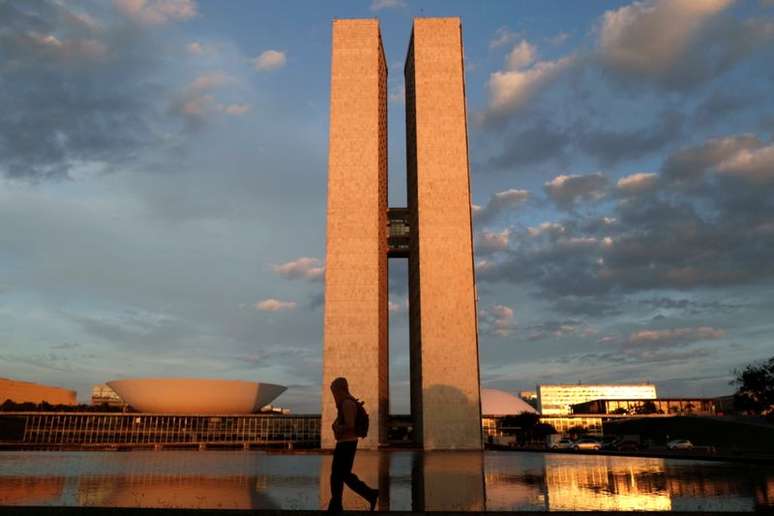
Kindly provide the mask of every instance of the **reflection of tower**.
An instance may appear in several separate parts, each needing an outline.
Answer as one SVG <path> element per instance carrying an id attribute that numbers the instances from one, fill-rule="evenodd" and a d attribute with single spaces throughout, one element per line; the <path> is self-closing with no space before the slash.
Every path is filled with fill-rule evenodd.
<path id="1" fill-rule="evenodd" d="M 421 453 L 414 455 L 414 463 L 412 469 L 412 512 L 437 511 L 485 511 L 486 507 L 483 454 L 476 451 L 466 451 L 452 454 L 442 452 L 434 453 Z"/>
<path id="2" fill-rule="evenodd" d="M 411 405 L 418 443 L 427 449 L 480 449 L 481 441 L 478 354 L 461 25 L 458 18 L 415 19 L 405 68 L 408 208 L 387 209 L 386 67 L 377 20 L 336 20 L 333 24 L 333 37 L 330 122 L 322 421 L 322 447 L 334 445 L 329 430 L 336 411 L 328 387 L 334 377 L 346 376 L 354 393 L 365 401 L 372 418 L 373 432 L 362 446 L 373 448 L 386 440 L 385 424 L 388 415 L 387 258 L 409 258 Z"/>

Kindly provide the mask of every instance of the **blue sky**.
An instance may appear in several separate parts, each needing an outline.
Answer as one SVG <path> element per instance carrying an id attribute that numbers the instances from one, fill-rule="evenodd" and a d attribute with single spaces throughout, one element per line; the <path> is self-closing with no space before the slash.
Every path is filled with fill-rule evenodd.
<path id="1" fill-rule="evenodd" d="M 479 302 L 481 375 L 484 386 L 513 391 L 534 388 L 535 383 L 653 381 L 662 395 L 718 395 L 730 392 L 731 369 L 771 355 L 774 228 L 774 4 L 769 0 L 670 0 L 634 2 L 418 2 L 394 0 L 335 2 L 276 2 L 181 0 L 41 0 L 0 3 L 0 236 L 0 375 L 75 388 L 85 400 L 91 384 L 122 377 L 167 375 L 253 379 L 290 385 L 278 402 L 300 412 L 317 412 L 319 399 L 331 19 L 338 17 L 379 17 L 389 69 L 390 203 L 405 204 L 403 65 L 413 16 L 460 16 L 463 24 Z M 406 264 L 391 261 L 391 384 L 394 412 L 407 410 Z"/>

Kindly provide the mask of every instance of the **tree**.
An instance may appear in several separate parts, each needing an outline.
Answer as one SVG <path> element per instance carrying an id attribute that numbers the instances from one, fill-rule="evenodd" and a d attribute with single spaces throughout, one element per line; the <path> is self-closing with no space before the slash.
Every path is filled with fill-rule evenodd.
<path id="1" fill-rule="evenodd" d="M 730 383 L 737 386 L 737 390 L 734 395 L 734 404 L 736 409 L 750 414 L 761 415 L 774 415 L 774 356 L 767 360 L 750 364 L 743 369 L 734 369 L 735 379 Z"/>

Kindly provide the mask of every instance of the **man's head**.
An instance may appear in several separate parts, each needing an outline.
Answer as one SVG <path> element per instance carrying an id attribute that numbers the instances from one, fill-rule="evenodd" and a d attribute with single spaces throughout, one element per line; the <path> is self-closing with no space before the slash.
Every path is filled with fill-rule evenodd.
<path id="1" fill-rule="evenodd" d="M 345 395 L 349 393 L 348 384 L 346 378 L 342 377 L 338 377 L 332 381 L 330 386 L 331 392 L 335 395 L 333 396 L 340 395 Z"/>

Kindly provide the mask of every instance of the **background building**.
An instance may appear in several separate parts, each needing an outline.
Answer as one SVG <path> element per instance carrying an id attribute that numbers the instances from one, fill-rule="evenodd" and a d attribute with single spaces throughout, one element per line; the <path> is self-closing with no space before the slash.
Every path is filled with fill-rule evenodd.
<path id="1" fill-rule="evenodd" d="M 631 400 L 642 399 L 657 399 L 656 386 L 651 384 L 542 384 L 537 386 L 538 404 L 540 414 L 544 416 L 565 415 L 572 415 L 572 405 L 578 404 L 594 400 L 615 399 L 627 399 Z"/>
<path id="2" fill-rule="evenodd" d="M 97 384 L 92 386 L 91 393 L 91 405 L 99 406 L 100 405 L 104 405 L 123 408 L 127 406 L 127 403 L 123 400 L 120 397 L 112 388 L 105 384 Z"/>
<path id="3" fill-rule="evenodd" d="M 32 403 L 39 404 L 44 402 L 53 405 L 75 405 L 77 402 L 76 398 L 77 394 L 76 391 L 65 389 L 60 387 L 50 386 L 23 381 L 15 380 L 4 378 L 0 378 L 0 403 L 10 400 L 16 403 Z"/>
<path id="4" fill-rule="evenodd" d="M 537 410 L 538 408 L 538 399 L 536 391 L 519 391 L 519 398 L 521 399 Z"/>

